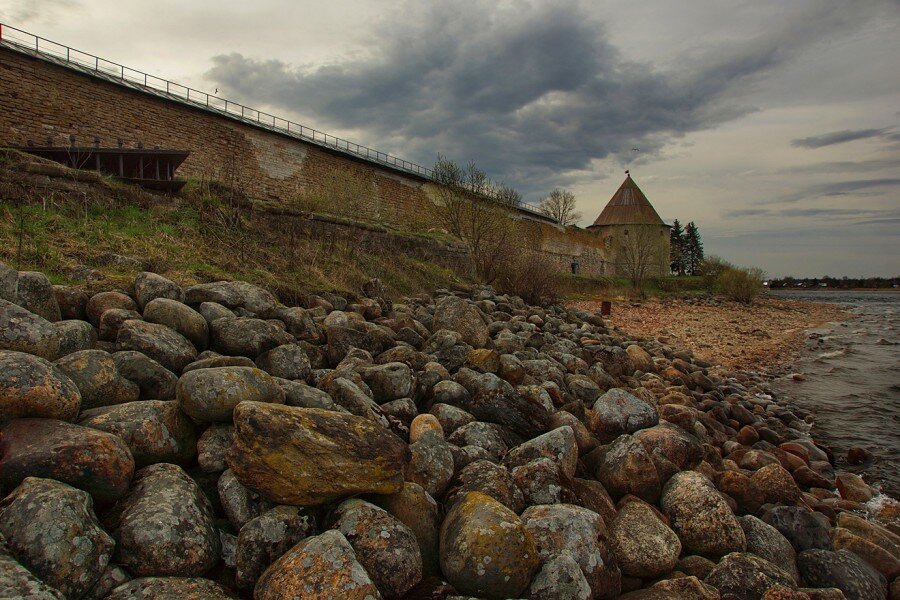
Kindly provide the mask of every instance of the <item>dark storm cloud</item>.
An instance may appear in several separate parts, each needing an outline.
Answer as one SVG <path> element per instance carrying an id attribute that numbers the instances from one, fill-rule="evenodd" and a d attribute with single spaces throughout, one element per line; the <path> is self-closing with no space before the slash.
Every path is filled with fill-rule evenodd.
<path id="1" fill-rule="evenodd" d="M 791 145 L 795 147 L 814 149 L 863 139 L 892 137 L 888 128 L 880 129 L 846 130 L 798 139 L 791 140 Z"/>
<path id="2" fill-rule="evenodd" d="M 593 161 L 614 156 L 624 163 L 637 158 L 631 149 L 640 147 L 643 158 L 657 154 L 668 141 L 689 132 L 708 128 L 755 110 L 737 100 L 736 88 L 791 59 L 802 47 L 870 18 L 869 3 L 816 2 L 808 10 L 781 18 L 779 29 L 746 42 L 713 49 L 678 72 L 661 73 L 649 64 L 629 62 L 610 42 L 602 24 L 578 4 L 500 3 L 468 2 L 464 11 L 457 3 L 405 4 L 378 35 L 369 54 L 324 65 L 293 66 L 277 60 L 260 60 L 237 54 L 215 56 L 208 76 L 222 88 L 246 101 L 294 111 L 316 121 L 312 125 L 358 131 L 358 140 L 428 165 L 439 151 L 461 162 L 474 158 L 491 176 L 509 181 L 527 193 L 562 183 L 591 168 Z"/>

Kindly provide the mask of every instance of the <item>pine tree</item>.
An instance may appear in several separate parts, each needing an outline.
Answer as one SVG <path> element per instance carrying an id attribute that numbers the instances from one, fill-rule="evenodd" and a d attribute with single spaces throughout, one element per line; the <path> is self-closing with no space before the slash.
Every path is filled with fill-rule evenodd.
<path id="1" fill-rule="evenodd" d="M 686 258 L 686 270 L 692 275 L 696 275 L 700 273 L 700 267 L 704 257 L 703 245 L 700 236 L 698 228 L 692 220 L 686 227 L 684 235 L 684 246 Z"/>
<path id="2" fill-rule="evenodd" d="M 675 219 L 670 232 L 670 268 L 672 273 L 680 276 L 685 274 L 684 230 L 678 219 Z"/>

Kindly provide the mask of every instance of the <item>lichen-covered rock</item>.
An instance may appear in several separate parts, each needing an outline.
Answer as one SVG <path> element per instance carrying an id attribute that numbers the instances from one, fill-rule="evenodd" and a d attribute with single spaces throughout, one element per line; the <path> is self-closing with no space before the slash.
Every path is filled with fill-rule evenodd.
<path id="1" fill-rule="evenodd" d="M 801 492 L 790 472 L 777 463 L 765 465 L 754 472 L 751 478 L 761 492 L 766 503 L 783 504 L 794 504 L 801 498 Z"/>
<path id="2" fill-rule="evenodd" d="M 328 393 L 305 383 L 281 378 L 275 377 L 277 384 L 281 387 L 285 394 L 285 405 L 306 408 L 318 408 L 327 410 L 346 411 L 343 408 L 336 404 Z"/>
<path id="3" fill-rule="evenodd" d="M 736 502 L 737 506 L 737 512 L 743 514 L 756 514 L 765 501 L 765 497 L 751 477 L 738 470 L 731 470 L 721 473 L 716 482 L 717 488 Z"/>
<path id="4" fill-rule="evenodd" d="M 508 450 L 504 433 L 500 425 L 479 421 L 474 421 L 458 427 L 449 437 L 448 441 L 452 444 L 460 447 L 467 446 L 476 446 L 484 449 L 491 457 L 493 461 L 498 462 L 503 458 Z"/>
<path id="5" fill-rule="evenodd" d="M 365 369 L 362 373 L 365 382 L 373 392 L 375 401 L 381 404 L 393 400 L 410 396 L 414 388 L 413 372 L 406 364 L 398 362 L 391 362 L 384 364 L 370 367 Z"/>
<path id="6" fill-rule="evenodd" d="M 750 514 L 737 519 L 744 531 L 747 542 L 747 552 L 758 556 L 787 571 L 795 582 L 799 583 L 799 573 L 796 566 L 796 553 L 790 543 L 778 530 Z"/>
<path id="7" fill-rule="evenodd" d="M 90 493 L 95 502 L 102 503 L 116 500 L 124 494 L 131 480 L 134 470 L 134 461 L 125 442 L 117 436 L 104 432 L 52 419 L 23 418 L 11 421 L 0 426 L 0 482 L 6 490 L 18 486 L 25 477 L 40 477 L 54 479 Z"/>
<path id="8" fill-rule="evenodd" d="M 439 431 L 427 431 L 409 446 L 410 458 L 405 479 L 420 484 L 431 496 L 440 497 L 446 489 L 454 474 L 454 458 L 449 446 Z"/>
<path id="9" fill-rule="evenodd" d="M 168 298 L 157 298 L 148 302 L 143 310 L 143 317 L 145 321 L 164 325 L 179 333 L 191 342 L 196 349 L 201 351 L 206 349 L 209 339 L 209 326 L 206 320 L 201 314 L 179 301 Z"/>
<path id="10" fill-rule="evenodd" d="M 760 600 L 767 590 L 776 585 L 795 588 L 795 584 L 791 576 L 781 568 L 755 555 L 741 552 L 734 552 L 725 556 L 716 566 L 705 579 L 706 583 L 716 588 L 725 597 L 737 600 Z"/>
<path id="11" fill-rule="evenodd" d="M 712 557 L 723 556 L 732 552 L 743 552 L 746 547 L 746 541 L 743 531 L 729 506 L 708 479 L 700 473 L 692 471 L 679 472 L 672 477 L 663 489 L 660 506 L 670 520 L 672 529 L 677 533 L 683 545 L 689 552 Z"/>
<path id="12" fill-rule="evenodd" d="M 66 600 L 66 595 L 44 583 L 16 561 L 9 553 L 4 544 L 0 543 L 0 598 L 14 598 L 18 600 Z M 0 262 L 0 267 L 4 266 Z"/>
<path id="13" fill-rule="evenodd" d="M 235 530 L 239 531 L 246 523 L 271 508 L 271 504 L 255 492 L 243 486 L 235 477 L 230 469 L 224 471 L 219 478 L 217 485 L 220 503 L 225 514 Z"/>
<path id="14" fill-rule="evenodd" d="M 219 367 L 191 371 L 182 375 L 178 382 L 176 390 L 176 398 L 182 410 L 193 419 L 203 422 L 231 422 L 233 410 L 241 401 L 265 402 L 283 404 L 285 394 L 274 378 L 260 369 L 245 367 Z"/>
<path id="15" fill-rule="evenodd" d="M 218 303 L 214 302 L 202 302 L 197 309 L 200 314 L 210 323 L 219 318 L 234 318 L 237 316 L 233 311 Z"/>
<path id="16" fill-rule="evenodd" d="M 141 352 L 176 374 L 181 373 L 184 367 L 195 360 L 197 356 L 197 352 L 193 345 L 182 335 L 164 325 L 135 320 L 125 321 L 119 332 L 116 342 L 118 350 L 132 350 Z"/>
<path id="17" fill-rule="evenodd" d="M 259 579 L 254 589 L 254 599 L 259 600 L 291 600 L 300 596 L 305 600 L 328 600 L 339 598 L 350 600 L 380 600 L 382 596 L 364 568 L 357 560 L 352 547 L 339 531 L 331 530 L 317 536 L 307 538 L 296 545 L 268 568 Z"/>
<path id="18" fill-rule="evenodd" d="M 593 451 L 598 454 L 595 475 L 613 498 L 618 499 L 629 493 L 653 504 L 658 500 L 661 489 L 660 478 L 653 460 L 642 444 L 629 435 L 621 435 L 613 442 L 607 446 Z"/>
<path id="19" fill-rule="evenodd" d="M 840 589 L 848 600 L 881 600 L 887 597 L 888 588 L 886 578 L 854 553 L 847 550 L 832 551 L 821 549 L 811 549 L 799 553 L 797 563 L 801 574 L 806 584 L 813 587 L 836 588 Z"/>
<path id="20" fill-rule="evenodd" d="M 630 434 L 642 429 L 652 427 L 659 422 L 658 414 L 653 406 L 622 389 L 616 388 L 607 391 L 594 403 L 589 425 L 592 432 L 602 441 L 610 441 L 623 434 Z"/>
<path id="21" fill-rule="evenodd" d="M 311 342 L 317 342 L 321 337 L 321 333 L 318 328 L 309 311 L 301 307 L 287 307 L 279 310 L 278 314 L 278 318 L 284 322 L 289 333 L 299 340 Z"/>
<path id="22" fill-rule="evenodd" d="M 229 356 L 243 356 L 254 359 L 265 352 L 282 345 L 294 343 L 294 338 L 288 332 L 270 322 L 261 319 L 245 317 L 215 319 L 210 325 L 211 347 L 216 351 Z"/>
<path id="23" fill-rule="evenodd" d="M 201 435 L 197 443 L 197 457 L 200 468 L 204 471 L 210 473 L 223 472 L 227 467 L 225 456 L 232 443 L 234 435 L 234 428 L 231 424 L 221 423 L 212 423 Z"/>
<path id="24" fill-rule="evenodd" d="M 593 596 L 591 589 L 578 564 L 570 554 L 563 553 L 544 562 L 540 570 L 531 583 L 528 593 L 529 600 L 591 600 Z"/>
<path id="25" fill-rule="evenodd" d="M 32 354 L 48 360 L 54 360 L 59 356 L 60 339 L 54 324 L 39 316 L 11 302 L 0 299 L 0 350 L 8 350 Z"/>
<path id="26" fill-rule="evenodd" d="M 137 306 L 133 300 L 127 295 L 121 292 L 113 291 L 95 293 L 88 301 L 86 305 L 86 314 L 90 322 L 96 327 L 100 327 L 101 316 L 106 310 L 113 309 L 122 309 L 132 311 L 137 311 Z"/>
<path id="27" fill-rule="evenodd" d="M 664 523 L 659 518 L 650 506 L 640 501 L 632 501 L 626 503 L 618 512 L 611 526 L 611 543 L 615 552 L 617 562 L 623 574 L 644 579 L 652 579 L 668 573 L 674 569 L 681 551 L 681 544 L 676 534 Z"/>
<path id="28" fill-rule="evenodd" d="M 349 499 L 339 505 L 332 515 L 333 523 L 332 528 L 340 531 L 353 547 L 357 558 L 385 598 L 401 598 L 422 579 L 422 561 L 417 541 L 410 528 L 381 508 L 359 499 Z"/>
<path id="29" fill-rule="evenodd" d="M 139 352 L 133 351 L 121 351 L 111 354 L 112 358 L 120 375 L 139 386 L 141 399 L 171 400 L 175 398 L 175 391 L 178 377 L 155 360 Z"/>
<path id="30" fill-rule="evenodd" d="M 178 302 L 184 302 L 184 292 L 180 286 L 174 282 L 155 273 L 149 272 L 141 272 L 136 277 L 134 283 L 134 292 L 139 308 L 143 311 L 146 305 L 153 300 L 159 298 L 164 298 L 174 300 Z"/>
<path id="31" fill-rule="evenodd" d="M 810 549 L 826 549 L 830 550 L 832 546 L 829 528 L 807 508 L 795 506 L 776 506 L 767 511 L 763 516 L 762 520 L 776 529 L 787 539 L 798 553 Z"/>
<path id="32" fill-rule="evenodd" d="M 490 496 L 518 514 L 524 509 L 524 498 L 521 491 L 516 485 L 509 471 L 504 467 L 486 460 L 480 459 L 472 462 L 457 472 L 451 488 L 446 495 L 446 503 L 448 507 L 459 499 L 464 498 L 468 492 L 478 492 Z"/>
<path id="33" fill-rule="evenodd" d="M 655 451 L 660 453 L 667 460 L 680 470 L 691 470 L 698 466 L 703 458 L 703 447 L 701 443 L 695 436 L 685 432 L 681 428 L 666 422 L 662 422 L 657 425 L 637 431 L 633 437 L 644 446 L 645 450 L 652 455 Z"/>
<path id="34" fill-rule="evenodd" d="M 311 365 L 308 357 L 302 346 L 295 344 L 285 344 L 272 349 L 258 356 L 255 362 L 256 366 L 273 376 L 289 380 L 305 380 L 311 375 Z"/>
<path id="35" fill-rule="evenodd" d="M 100 317 L 99 332 L 99 340 L 106 341 L 115 342 L 122 325 L 129 320 L 143 320 L 141 314 L 134 310 L 112 308 L 104 311 Z"/>
<path id="36" fill-rule="evenodd" d="M 114 546 L 112 538 L 101 529 L 93 512 L 93 504 L 89 494 L 53 480 L 34 477 L 28 477 L 0 503 L 0 530 L 10 551 L 22 564 L 48 584 L 72 598 L 79 598 L 95 585 L 108 563 Z"/>
<path id="37" fill-rule="evenodd" d="M 172 463 L 182 465 L 190 464 L 196 453 L 197 440 L 192 423 L 180 409 L 176 401 L 144 400 L 83 411 L 80 417 L 79 425 L 107 432 L 116 435 L 124 441 L 131 452 L 137 468 L 156 463 Z"/>
<path id="38" fill-rule="evenodd" d="M 236 581 L 239 588 L 252 588 L 267 567 L 301 541 L 315 532 L 315 520 L 301 508 L 290 506 L 277 506 L 247 522 L 241 529 L 237 539 L 236 560 Z"/>
<path id="39" fill-rule="evenodd" d="M 539 458 L 532 461 L 516 467 L 511 470 L 511 474 L 517 487 L 521 490 L 526 506 L 553 504 L 575 501 L 575 496 L 568 488 L 569 478 L 562 473 L 559 464 L 548 458 Z"/>
<path id="40" fill-rule="evenodd" d="M 602 519 L 598 514 L 582 507 L 568 504 L 557 504 L 544 506 L 533 506 L 525 510 L 522 515 L 522 520 L 525 527 L 533 536 L 541 559 L 545 561 L 566 553 L 572 556 L 580 567 L 593 593 L 595 598 L 611 599 L 617 597 L 621 590 L 621 574 L 612 552 L 606 543 L 607 531 Z"/>
<path id="41" fill-rule="evenodd" d="M 540 458 L 549 459 L 558 465 L 561 471 L 565 476 L 570 478 L 574 477 L 578 460 L 578 449 L 575 439 L 575 435 L 571 427 L 563 426 L 516 446 L 507 453 L 503 461 L 507 468 L 512 469 Z"/>
<path id="42" fill-rule="evenodd" d="M 81 394 L 81 410 L 132 402 L 138 400 L 140 393 L 139 387 L 129 380 L 121 376 L 110 354 L 101 350 L 83 350 L 58 359 L 55 364 L 78 388 Z"/>
<path id="43" fill-rule="evenodd" d="M 59 342 L 58 349 L 58 356 L 62 357 L 77 351 L 93 349 L 96 345 L 98 338 L 96 329 L 88 322 L 81 320 L 64 320 L 54 323 Z"/>
<path id="44" fill-rule="evenodd" d="M 412 482 L 405 482 L 401 490 L 395 494 L 374 497 L 373 501 L 407 526 L 412 532 L 418 543 L 423 569 L 423 576 L 437 575 L 439 571 L 439 535 L 440 517 L 438 503 L 419 485 Z"/>
<path id="45" fill-rule="evenodd" d="M 137 576 L 168 575 L 188 577 L 202 575 L 218 562 L 219 542 L 210 502 L 193 480 L 178 466 L 161 462 L 144 468 L 135 474 L 134 482 L 127 495 L 118 502 L 102 521 L 116 541 L 115 560 Z"/>
<path id="46" fill-rule="evenodd" d="M 198 305 L 204 302 L 216 302 L 230 309 L 241 308 L 262 318 L 272 318 L 276 316 L 277 306 L 277 298 L 265 289 L 249 283 L 240 281 L 220 281 L 191 286 L 185 289 L 185 303 L 192 305 Z"/>
<path id="47" fill-rule="evenodd" d="M 81 320 L 86 321 L 86 305 L 90 297 L 85 291 L 79 288 L 61 285 L 54 285 L 53 290 L 60 312 L 60 316 L 61 320 Z"/>
<path id="48" fill-rule="evenodd" d="M 25 271 L 18 273 L 17 288 L 17 299 L 16 303 L 31 312 L 38 315 L 51 322 L 61 321 L 61 313 L 53 287 L 48 278 L 43 273 L 37 272 Z"/>
<path id="49" fill-rule="evenodd" d="M 522 437 L 529 439 L 546 432 L 549 414 L 546 408 L 528 401 L 510 384 L 491 373 L 477 373 L 464 367 L 457 372 L 455 380 L 467 389 L 469 395 L 459 407 L 467 411 L 481 421 L 503 425 Z"/>
<path id="50" fill-rule="evenodd" d="M 476 492 L 468 492 L 450 509 L 441 527 L 440 540 L 440 561 L 443 572 L 449 583 L 461 593 L 493 599 L 513 598 L 518 596 L 529 584 L 539 565 L 537 550 L 532 533 L 528 531 L 517 515 L 492 497 Z"/>
<path id="51" fill-rule="evenodd" d="M 686 577 L 678 577 L 670 579 L 664 579 L 653 585 L 650 589 L 668 593 L 673 600 L 720 600 L 721 596 L 715 588 L 701 581 L 695 576 L 688 576 Z"/>
<path id="52" fill-rule="evenodd" d="M 130 576 L 122 567 L 112 564 L 108 564 L 91 590 L 84 596 L 85 600 L 99 600 L 104 599 L 117 587 L 131 580 Z"/>
<path id="53" fill-rule="evenodd" d="M 182 375 L 195 370 L 224 367 L 246 367 L 255 368 L 256 366 L 253 360 L 244 356 L 236 357 L 219 355 L 210 351 L 206 351 L 197 357 L 199 358 L 188 365 L 182 370 Z"/>
<path id="54" fill-rule="evenodd" d="M 0 421 L 24 417 L 42 417 L 70 421 L 77 417 L 81 404 L 81 395 L 77 387 L 59 368 L 40 357 L 20 352 L 0 350 Z"/>
<path id="55" fill-rule="evenodd" d="M 408 456 L 406 444 L 393 434 L 369 420 L 348 414 L 316 409 L 307 409 L 255 402 L 243 402 L 234 409 L 235 438 L 227 456 L 228 465 L 242 484 L 262 494 L 276 503 L 302 506 L 320 504 L 359 493 L 394 493 L 400 489 Z"/>
<path id="56" fill-rule="evenodd" d="M 177 599 L 230 600 L 235 597 L 219 584 L 207 579 L 192 577 L 142 577 L 123 584 L 115 588 L 104 600 L 164 600 Z"/>
<path id="57" fill-rule="evenodd" d="M 444 329 L 459 333 L 463 341 L 474 348 L 482 348 L 486 346 L 490 338 L 489 330 L 482 317 L 481 312 L 475 305 L 455 296 L 446 296 L 436 303 L 432 328 L 436 331 Z"/>

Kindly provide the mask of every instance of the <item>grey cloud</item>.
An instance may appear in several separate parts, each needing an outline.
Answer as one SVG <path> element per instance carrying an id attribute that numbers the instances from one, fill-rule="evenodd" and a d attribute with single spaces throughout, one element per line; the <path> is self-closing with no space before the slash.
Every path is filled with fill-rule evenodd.
<path id="1" fill-rule="evenodd" d="M 865 192 L 867 190 L 900 186 L 900 178 L 875 178 L 871 179 L 861 179 L 827 183 L 812 185 L 774 199 L 764 201 L 760 204 L 791 203 L 818 198 L 850 195 L 859 196 L 868 194 L 875 195 L 879 192 Z"/>
<path id="2" fill-rule="evenodd" d="M 858 173 L 865 172 L 874 172 L 886 170 L 900 170 L 900 157 L 895 158 L 873 159 L 858 161 L 832 161 L 800 166 L 793 166 L 778 170 L 777 173 L 781 174 L 790 173 L 825 173 L 854 172 Z"/>
<path id="3" fill-rule="evenodd" d="M 512 183 L 529 195 L 576 179 L 592 168 L 593 161 L 611 157 L 627 163 L 635 158 L 630 148 L 641 147 L 643 160 L 657 155 L 668 142 L 689 132 L 713 127 L 754 110 L 736 99 L 740 85 L 784 63 L 808 44 L 844 31 L 872 16 L 865 3 L 815 2 L 810 9 L 783 17 L 781 29 L 727 49 L 715 49 L 680 72 L 661 73 L 649 64 L 629 62 L 609 41 L 603 26 L 580 4 L 502 3 L 484 0 L 461 7 L 455 3 L 409 3 L 389 18 L 375 37 L 371 54 L 322 65 L 293 66 L 277 60 L 260 60 L 237 54 L 215 56 L 207 76 L 225 90 L 248 102 L 290 110 L 309 118 L 314 126 L 356 131 L 360 142 L 430 165 L 438 151 L 462 162 L 473 159 L 492 176 Z"/>
<path id="4" fill-rule="evenodd" d="M 36 18 L 40 17 L 46 20 L 55 17 L 57 12 L 61 9 L 66 10 L 75 8 L 79 6 L 80 0 L 13 0 L 4 8 L 0 8 L 0 17 L 3 21 L 23 24 Z"/>
<path id="5" fill-rule="evenodd" d="M 795 217 L 846 217 L 873 216 L 884 212 L 882 211 L 865 209 L 845 208 L 794 208 L 792 209 L 786 209 L 779 212 L 780 216 Z"/>
<path id="6" fill-rule="evenodd" d="M 814 149 L 859 140 L 873 138 L 882 138 L 890 136 L 890 130 L 886 128 L 880 129 L 846 130 L 828 133 L 816 136 L 792 140 L 791 145 L 795 147 Z"/>
<path id="7" fill-rule="evenodd" d="M 772 214 L 772 210 L 758 208 L 756 209 L 736 209 L 723 211 L 722 215 L 729 218 L 755 216 L 766 216 Z"/>

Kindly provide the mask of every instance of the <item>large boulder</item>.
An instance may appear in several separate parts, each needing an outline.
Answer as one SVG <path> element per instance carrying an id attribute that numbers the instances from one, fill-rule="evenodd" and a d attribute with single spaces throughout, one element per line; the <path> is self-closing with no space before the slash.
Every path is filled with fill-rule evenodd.
<path id="1" fill-rule="evenodd" d="M 156 463 L 173 463 L 183 465 L 190 463 L 196 454 L 197 441 L 193 424 L 180 409 L 176 401 L 146 400 L 106 407 L 96 408 L 82 412 L 79 425 L 114 434 L 123 440 L 129 446 L 137 468 Z"/>
<path id="2" fill-rule="evenodd" d="M 787 571 L 755 555 L 741 552 L 734 552 L 725 556 L 707 576 L 704 581 L 719 590 L 723 597 L 736 600 L 761 600 L 768 589 L 777 585 L 783 586 L 791 589 L 795 588 L 795 583 Z"/>
<path id="3" fill-rule="evenodd" d="M 241 527 L 237 540 L 236 557 L 236 581 L 239 588 L 252 588 L 267 567 L 297 544 L 315 532 L 315 520 L 303 509 L 291 506 L 277 506 L 250 520 Z"/>
<path id="4" fill-rule="evenodd" d="M 399 493 L 374 497 L 373 501 L 403 523 L 411 530 L 417 541 L 422 562 L 424 576 L 437 575 L 439 571 L 439 544 L 440 510 L 436 501 L 418 484 L 411 482 L 405 482 Z"/>
<path id="5" fill-rule="evenodd" d="M 459 333 L 463 342 L 475 348 L 484 348 L 490 339 L 490 332 L 478 307 L 456 296 L 447 296 L 437 301 L 435 309 L 432 327 L 433 331 L 445 329 Z"/>
<path id="6" fill-rule="evenodd" d="M 796 566 L 796 553 L 788 540 L 776 529 L 752 515 L 746 515 L 737 519 L 744 531 L 747 542 L 747 552 L 758 556 L 787 571 L 795 582 L 799 582 L 799 573 Z"/>
<path id="7" fill-rule="evenodd" d="M 468 395 L 459 407 L 465 410 L 481 421 L 503 425 L 522 437 L 529 439 L 545 432 L 549 418 L 549 412 L 544 406 L 531 402 L 516 390 L 511 384 L 491 373 L 478 373 L 466 368 L 458 370 L 455 380 L 467 389 Z"/>
<path id="8" fill-rule="evenodd" d="M 155 273 L 149 272 L 141 272 L 136 277 L 134 283 L 134 292 L 139 308 L 143 311 L 146 305 L 153 300 L 160 298 L 164 298 L 174 300 L 178 302 L 184 302 L 184 292 L 180 286 L 174 282 Z"/>
<path id="9" fill-rule="evenodd" d="M 618 512 L 611 526 L 611 540 L 618 564 L 623 574 L 644 579 L 652 579 L 668 573 L 674 569 L 681 551 L 681 544 L 678 537 L 658 516 L 653 508 L 643 502 L 635 500 L 626 503 Z"/>
<path id="10" fill-rule="evenodd" d="M 406 476 L 407 481 L 411 481 L 419 484 L 432 496 L 439 497 L 443 494 L 453 475 L 455 466 L 452 452 L 449 445 L 443 437 L 440 431 L 431 430 L 425 432 L 409 445 L 410 459 Z"/>
<path id="11" fill-rule="evenodd" d="M 159 363 L 164 367 L 176 374 L 180 374 L 185 366 L 197 359 L 197 352 L 193 345 L 182 335 L 164 325 L 135 320 L 125 321 L 119 331 L 116 342 L 118 350 L 134 350 L 142 353 Z"/>
<path id="12" fill-rule="evenodd" d="M 578 449 L 573 429 L 567 425 L 541 435 L 519 445 L 510 450 L 506 455 L 503 462 L 510 470 L 539 459 L 544 458 L 552 460 L 567 478 L 574 478 L 578 461 Z"/>
<path id="13" fill-rule="evenodd" d="M 179 333 L 191 342 L 196 349 L 201 351 L 206 349 L 209 341 L 209 326 L 206 320 L 201 314 L 179 301 L 167 298 L 156 298 L 147 303 L 143 310 L 143 317 L 145 321 L 164 325 Z"/>
<path id="14" fill-rule="evenodd" d="M 86 321 L 80 320 L 63 320 L 54 323 L 59 342 L 58 351 L 58 356 L 62 357 L 77 351 L 93 349 L 96 345 L 98 340 L 97 330 L 91 324 Z"/>
<path id="15" fill-rule="evenodd" d="M 40 417 L 71 421 L 77 417 L 81 403 L 81 396 L 77 386 L 58 368 L 43 358 L 21 352 L 0 350 L 0 422 L 21 417 Z"/>
<path id="16" fill-rule="evenodd" d="M 136 310 L 130 310 L 113 308 L 104 311 L 100 318 L 99 333 L 99 339 L 103 341 L 115 342 L 123 324 L 129 320 L 143 320 L 142 316 Z"/>
<path id="17" fill-rule="evenodd" d="M 668 461 L 680 470 L 691 470 L 698 466 L 703 458 L 704 453 L 702 444 L 695 436 L 687 433 L 677 426 L 666 422 L 662 422 L 655 426 L 637 431 L 634 436 L 652 456 L 656 451 Z"/>
<path id="18" fill-rule="evenodd" d="M 141 399 L 147 399 L 170 400 L 175 398 L 176 385 L 179 377 L 151 358 L 137 351 L 119 351 L 111 355 L 120 375 L 133 382 L 139 387 Z"/>
<path id="19" fill-rule="evenodd" d="M 846 550 L 831 551 L 822 549 L 812 549 L 801 552 L 798 556 L 797 563 L 801 574 L 807 585 L 815 587 L 839 588 L 848 600 L 882 600 L 887 597 L 888 587 L 885 577 L 853 552 Z"/>
<path id="20" fill-rule="evenodd" d="M 289 380 L 305 380 L 311 375 L 311 365 L 308 357 L 302 346 L 295 344 L 285 344 L 272 349 L 258 356 L 255 362 L 256 366 L 273 376 Z"/>
<path id="21" fill-rule="evenodd" d="M 533 600 L 591 600 L 594 596 L 584 575 L 575 559 L 569 553 L 563 553 L 544 562 L 539 572 L 533 579 L 528 591 L 528 599 Z"/>
<path id="22" fill-rule="evenodd" d="M 206 422 L 228 422 L 232 420 L 232 414 L 236 406 L 243 401 L 284 403 L 285 394 L 274 378 L 259 369 L 247 367 L 218 367 L 189 371 L 179 379 L 176 390 L 176 397 L 182 410 L 197 421 Z"/>
<path id="23" fill-rule="evenodd" d="M 409 397 L 413 394 L 415 382 L 411 368 L 402 362 L 390 362 L 385 364 L 375 366 L 365 369 L 362 374 L 365 381 L 374 394 L 374 399 L 380 404 L 402 398 Z"/>
<path id="24" fill-rule="evenodd" d="M 122 309 L 130 311 L 136 311 L 138 307 L 131 297 L 121 292 L 115 291 L 107 291 L 95 294 L 89 299 L 86 305 L 86 314 L 89 321 L 96 327 L 100 326 L 102 314 L 107 310 L 114 309 Z"/>
<path id="25" fill-rule="evenodd" d="M 621 435 L 612 443 L 593 452 L 591 456 L 596 466 L 595 475 L 613 498 L 618 499 L 628 494 L 632 494 L 650 503 L 654 503 L 658 500 L 661 489 L 661 481 L 653 460 L 642 444 L 631 435 Z"/>
<path id="26" fill-rule="evenodd" d="M 60 341 L 58 333 L 53 323 L 11 302 L 0 299 L 0 350 L 10 350 L 32 354 L 52 361 L 58 357 Z"/>
<path id="27" fill-rule="evenodd" d="M 382 596 L 366 571 L 358 561 L 351 545 L 339 531 L 331 530 L 316 536 L 307 538 L 296 545 L 268 568 L 259 579 L 254 589 L 254 600 L 286 600 L 298 597 L 298 592 L 302 591 L 302 600 L 330 600 L 337 598 L 348 600 L 380 600 Z"/>
<path id="28" fill-rule="evenodd" d="M 215 319 L 210 325 L 211 345 L 214 350 L 222 354 L 233 356 L 243 356 L 254 359 L 261 354 L 279 346 L 294 343 L 294 338 L 288 332 L 268 321 L 260 319 L 245 317 Z"/>
<path id="29" fill-rule="evenodd" d="M 610 441 L 623 434 L 630 434 L 642 429 L 652 427 L 660 421 L 655 408 L 643 400 L 622 389 L 614 388 L 603 394 L 594 404 L 589 423 L 590 430 L 602 441 Z"/>
<path id="30" fill-rule="evenodd" d="M 102 350 L 83 350 L 58 359 L 55 364 L 78 388 L 81 394 L 81 409 L 87 409 L 124 403 L 138 400 L 140 393 L 139 387 L 129 380 L 121 376 L 110 354 Z"/>
<path id="31" fill-rule="evenodd" d="M 339 530 L 350 543 L 357 557 L 385 598 L 401 598 L 422 579 L 422 559 L 416 538 L 410 528 L 383 509 L 359 499 L 349 499 L 340 504 L 332 514 L 333 523 L 332 528 Z"/>
<path id="32" fill-rule="evenodd" d="M 161 463 L 145 467 L 136 473 L 132 487 L 104 518 L 104 524 L 116 540 L 115 560 L 136 576 L 167 575 L 188 577 L 202 575 L 217 563 L 219 556 L 219 540 L 210 502 L 194 481 L 179 466 Z"/>
<path id="33" fill-rule="evenodd" d="M 724 499 L 708 479 L 702 474 L 692 471 L 684 471 L 673 476 L 663 489 L 660 506 L 670 520 L 672 529 L 677 533 L 683 545 L 689 552 L 711 557 L 719 557 L 734 552 L 743 552 L 746 548 L 746 540 L 742 529 L 735 516 Z"/>
<path id="34" fill-rule="evenodd" d="M 278 303 L 276 297 L 261 287 L 242 281 L 221 281 L 191 286 L 185 289 L 185 303 L 192 305 L 198 305 L 204 302 L 216 302 L 230 309 L 241 308 L 262 318 L 272 318 L 276 317 Z"/>
<path id="35" fill-rule="evenodd" d="M 307 409 L 255 402 L 243 402 L 234 409 L 235 438 L 227 456 L 227 463 L 242 484 L 277 503 L 295 505 L 314 505 L 328 502 L 359 493 L 395 493 L 401 488 L 408 455 L 407 445 L 392 433 L 367 419 L 348 414 L 318 409 Z"/>
<path id="36" fill-rule="evenodd" d="M 538 569 L 539 561 L 533 534 L 527 530 L 517 515 L 492 497 L 476 492 L 469 492 L 450 509 L 442 525 L 440 535 L 440 562 L 443 574 L 459 593 L 493 599 L 517 598 L 526 588 Z"/>
<path id="37" fill-rule="evenodd" d="M 469 492 L 478 492 L 492 497 L 516 513 L 520 513 L 524 508 L 524 498 L 522 492 L 516 485 L 510 473 L 505 467 L 483 459 L 477 459 L 462 468 L 456 473 L 451 489 L 446 493 L 446 503 L 449 507 L 459 499 L 465 498 Z"/>
<path id="38" fill-rule="evenodd" d="M 56 481 L 29 476 L 0 503 L 0 531 L 13 555 L 25 566 L 45 582 L 72 598 L 80 598 L 94 586 L 107 566 L 113 550 L 114 541 L 100 526 L 92 510 L 93 506 L 90 494 Z"/>
<path id="39" fill-rule="evenodd" d="M 763 516 L 762 520 L 776 529 L 787 539 L 798 553 L 810 549 L 832 549 L 830 527 L 817 517 L 815 513 L 804 507 L 794 506 L 776 506 L 767 511 Z"/>
<path id="40" fill-rule="evenodd" d="M 52 284 L 44 273 L 26 271 L 18 273 L 17 290 L 17 304 L 51 322 L 61 321 L 61 313 Z"/>
<path id="41" fill-rule="evenodd" d="M 11 598 L 26 600 L 66 600 L 66 596 L 58 590 L 47 585 L 35 576 L 27 569 L 18 563 L 9 553 L 4 544 L 0 543 L 0 598 Z M 2 275 L 2 269 L 0 269 L 0 275 Z M 0 262 L 0 267 L 4 266 Z"/>
<path id="42" fill-rule="evenodd" d="M 14 420 L 0 426 L 0 483 L 6 490 L 14 487 L 27 477 L 42 477 L 56 480 L 89 492 L 96 503 L 104 503 L 116 500 L 127 490 L 134 471 L 134 460 L 125 442 L 117 436 L 93 429 L 51 419 L 38 419 L 27 418 Z"/>

